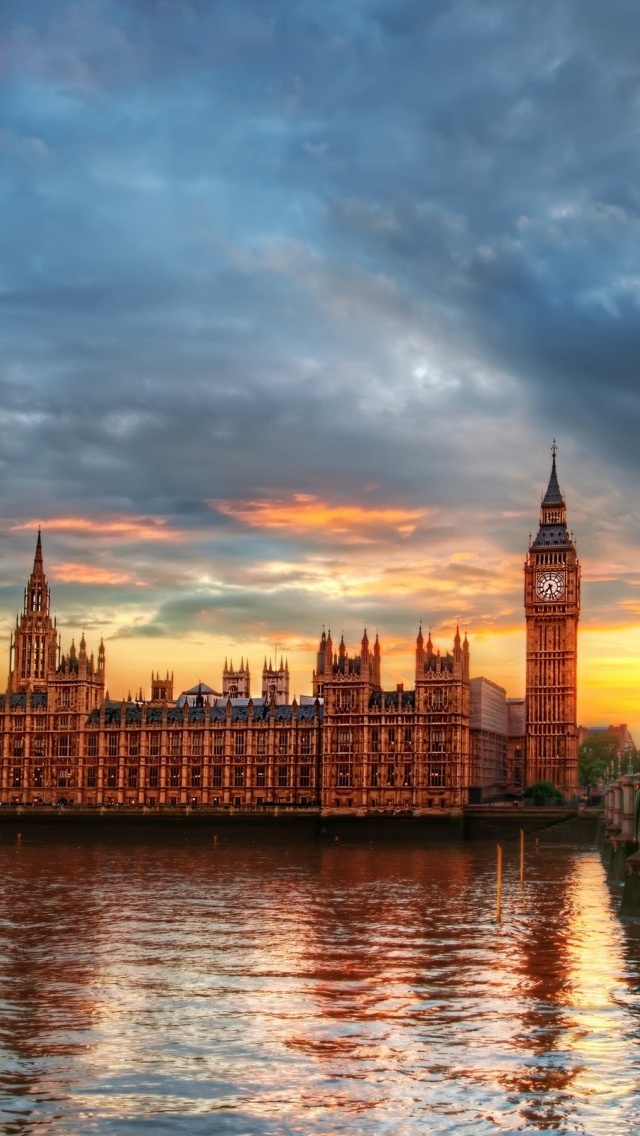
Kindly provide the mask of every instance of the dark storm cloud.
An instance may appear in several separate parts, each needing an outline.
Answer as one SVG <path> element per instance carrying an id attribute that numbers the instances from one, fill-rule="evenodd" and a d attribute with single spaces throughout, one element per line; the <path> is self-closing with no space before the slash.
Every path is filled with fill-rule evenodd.
<path id="1" fill-rule="evenodd" d="M 447 529 L 463 548 L 493 543 L 497 560 L 523 549 L 546 474 L 550 437 L 561 438 L 561 477 L 573 472 L 572 502 L 587 542 L 595 539 L 594 502 L 616 516 L 616 493 L 601 486 L 634 484 L 638 474 L 636 370 L 640 344 L 638 249 L 640 226 L 638 11 L 632 0 L 544 0 L 506 4 L 501 0 L 310 2 L 6 0 L 2 14 L 1 241 L 0 297 L 3 343 L 0 396 L 2 514 L 9 519 L 106 514 L 165 515 L 185 533 L 167 561 L 173 569 L 202 565 L 292 558 L 303 574 L 305 539 L 247 533 L 205 501 L 280 498 L 302 493 L 342 500 L 467 507 Z M 199 597 L 176 607 L 159 597 L 145 626 L 177 629 Z M 484 565 L 474 563 L 454 568 L 480 588 Z M 121 556 L 144 578 L 144 555 L 126 548 Z M 244 619 L 267 607 L 249 588 Z"/>

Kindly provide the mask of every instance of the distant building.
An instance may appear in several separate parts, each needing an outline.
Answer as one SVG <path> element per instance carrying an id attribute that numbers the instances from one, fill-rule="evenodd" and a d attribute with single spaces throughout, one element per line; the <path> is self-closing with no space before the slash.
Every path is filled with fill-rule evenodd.
<path id="1" fill-rule="evenodd" d="M 506 690 L 482 676 L 470 679 L 470 720 L 471 776 L 470 799 L 477 803 L 499 799 L 504 795 L 507 783 L 508 719 Z"/>
<path id="2" fill-rule="evenodd" d="M 280 660 L 280 667 L 273 667 L 270 659 L 268 666 L 265 657 L 262 675 L 262 697 L 270 701 L 275 700 L 277 705 L 286 705 L 289 701 L 289 676 L 288 661 Z"/>
<path id="3" fill-rule="evenodd" d="M 233 698 L 250 698 L 250 672 L 248 659 L 246 665 L 242 658 L 239 670 L 234 669 L 233 660 L 228 664 L 225 658 L 222 683 L 222 692 L 223 696 Z"/>
<path id="4" fill-rule="evenodd" d="M 526 699 L 522 698 L 507 698 L 508 744 L 507 769 L 507 792 L 520 793 L 526 785 L 525 774 L 526 728 Z"/>
<path id="5" fill-rule="evenodd" d="M 581 745 L 590 737 L 598 735 L 609 735 L 616 738 L 618 750 L 620 756 L 630 749 L 635 748 L 633 738 L 628 729 L 627 724 L 618 724 L 620 725 L 578 727 L 578 744 Z"/>

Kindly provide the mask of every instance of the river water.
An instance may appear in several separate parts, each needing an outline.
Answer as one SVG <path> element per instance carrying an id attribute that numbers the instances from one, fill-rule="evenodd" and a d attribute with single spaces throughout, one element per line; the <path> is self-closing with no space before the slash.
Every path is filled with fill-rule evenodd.
<path id="1" fill-rule="evenodd" d="M 129 1134 L 364 1136 L 557 1132 L 617 1136 L 640 1133 L 640 932 L 619 922 L 599 857 L 589 849 L 529 848 L 524 889 L 519 888 L 516 845 L 506 846 L 503 923 L 495 924 L 495 847 L 472 844 L 420 849 L 294 846 L 281 848 L 74 845 L 30 846 L 0 845 L 0 1129 L 3 1133 L 118 1136 Z"/>

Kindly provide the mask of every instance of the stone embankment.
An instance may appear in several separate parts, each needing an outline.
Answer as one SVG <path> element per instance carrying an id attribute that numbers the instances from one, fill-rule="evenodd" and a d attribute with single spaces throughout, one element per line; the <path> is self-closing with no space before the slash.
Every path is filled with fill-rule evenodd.
<path id="1" fill-rule="evenodd" d="M 591 845 L 595 843 L 598 813 L 564 808 L 542 808 L 487 805 L 451 810 L 440 809 L 416 813 L 358 813 L 354 811 L 334 811 L 273 809 L 250 811 L 230 810 L 148 809 L 118 808 L 105 809 L 57 808 L 42 809 L 26 808 L 0 809 L 0 843 L 44 843 L 51 841 L 88 840 L 135 843 L 147 840 L 209 844 L 215 839 L 218 843 L 343 843 L 348 844 L 397 843 L 414 846 L 470 840 L 517 840 L 521 829 L 544 843 Z"/>

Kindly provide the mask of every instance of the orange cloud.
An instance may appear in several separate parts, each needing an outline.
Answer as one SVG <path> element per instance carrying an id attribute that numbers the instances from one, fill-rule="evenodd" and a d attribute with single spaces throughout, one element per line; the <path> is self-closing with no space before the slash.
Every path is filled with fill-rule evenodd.
<path id="1" fill-rule="evenodd" d="M 345 534 L 380 528 L 391 528 L 401 535 L 409 535 L 414 532 L 418 521 L 427 514 L 426 510 L 366 507 L 359 505 L 332 505 L 312 495 L 298 494 L 292 500 L 254 501 L 208 501 L 209 505 L 222 513 L 253 527 L 264 528 L 287 528 L 299 533 L 323 529 L 335 533 Z"/>
<path id="2" fill-rule="evenodd" d="M 134 584 L 138 586 L 142 586 L 141 582 L 134 579 L 129 573 L 85 564 L 67 562 L 52 565 L 50 570 L 51 578 L 66 583 L 72 583 L 102 585 L 111 585 Z"/>
<path id="3" fill-rule="evenodd" d="M 34 530 L 40 527 L 45 531 L 57 531 L 81 534 L 121 537 L 133 539 L 167 541 L 176 540 L 182 536 L 179 530 L 170 528 L 162 518 L 137 517 L 125 519 L 97 519 L 82 517 L 60 517 L 42 521 L 32 520 L 11 527 L 16 530 Z"/>

